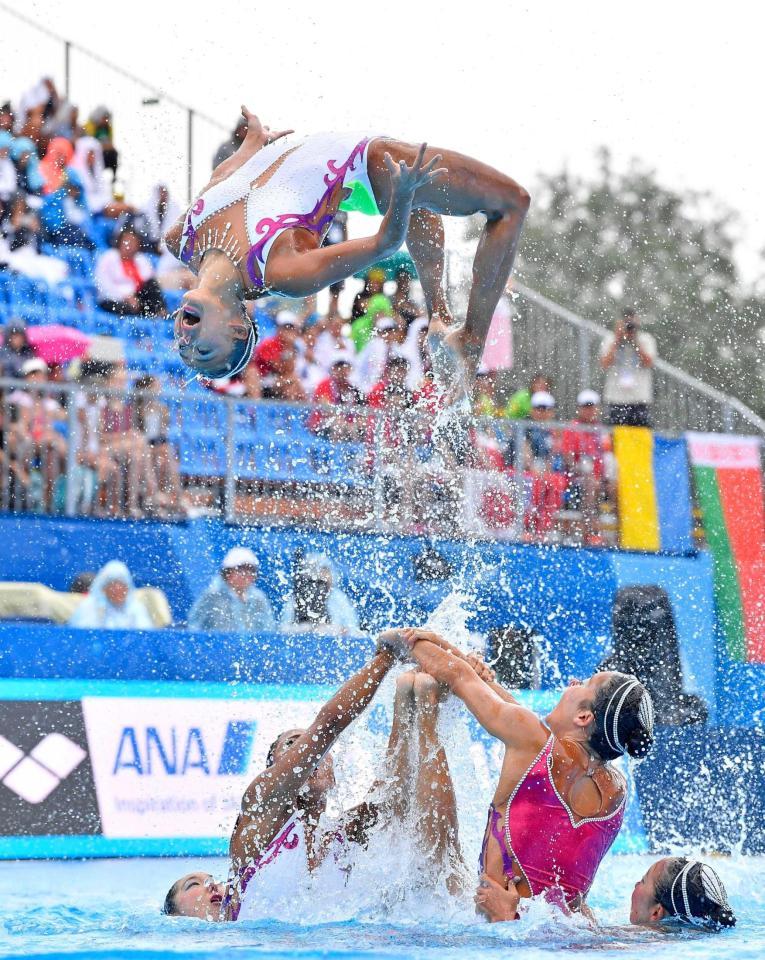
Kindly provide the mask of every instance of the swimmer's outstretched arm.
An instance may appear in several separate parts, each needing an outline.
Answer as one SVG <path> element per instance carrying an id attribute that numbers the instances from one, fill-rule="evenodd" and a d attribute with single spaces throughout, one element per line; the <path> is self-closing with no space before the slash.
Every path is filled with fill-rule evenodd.
<path id="1" fill-rule="evenodd" d="M 389 645 L 379 641 L 377 652 L 370 662 L 342 685 L 334 695 L 320 710 L 311 726 L 269 767 L 255 778 L 244 793 L 240 815 L 231 837 L 230 854 L 235 864 L 241 864 L 257 856 L 283 824 L 301 788 L 312 775 L 325 755 L 340 735 L 368 705 L 396 659 Z"/>
<path id="2" fill-rule="evenodd" d="M 442 647 L 443 638 L 430 631 L 410 628 L 401 631 L 406 643 L 410 646 L 413 657 L 422 668 L 440 682 L 445 683 L 466 706 L 488 733 L 509 746 L 524 746 L 528 743 L 530 735 L 538 735 L 540 722 L 533 712 L 515 703 L 504 699 L 481 678 L 459 652 Z"/>
<path id="3" fill-rule="evenodd" d="M 268 286 L 284 295 L 302 297 L 315 293 L 334 283 L 367 269 L 380 260 L 396 252 L 406 239 L 415 191 L 431 183 L 447 172 L 435 167 L 441 158 L 438 154 L 427 163 L 423 163 L 427 144 L 423 144 L 412 166 L 408 166 L 403 160 L 396 164 L 386 152 L 384 160 L 391 177 L 391 195 L 388 208 L 376 235 L 337 243 L 331 246 L 297 252 L 293 250 L 272 251 L 268 262 L 266 280 Z"/>

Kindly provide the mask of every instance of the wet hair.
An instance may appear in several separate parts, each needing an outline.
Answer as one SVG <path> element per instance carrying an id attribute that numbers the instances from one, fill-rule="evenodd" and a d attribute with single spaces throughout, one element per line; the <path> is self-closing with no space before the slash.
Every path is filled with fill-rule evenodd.
<path id="1" fill-rule="evenodd" d="M 670 859 L 656 883 L 655 896 L 657 902 L 667 911 L 668 919 L 676 919 L 683 923 L 704 927 L 709 930 L 717 931 L 736 925 L 736 918 L 728 902 L 726 891 L 717 873 L 706 864 L 685 858 L 676 857 Z"/>
<path id="2" fill-rule="evenodd" d="M 275 753 L 280 741 L 285 735 L 285 734 L 295 732 L 298 728 L 288 728 L 277 735 L 273 742 L 269 746 L 266 758 L 266 768 L 273 766 L 275 759 Z M 300 731 L 301 735 L 304 731 Z"/>
<path id="3" fill-rule="evenodd" d="M 176 916 L 180 914 L 176 898 L 181 882 L 181 878 L 173 883 L 168 891 L 164 900 L 161 912 L 165 915 L 170 916 Z"/>
<path id="4" fill-rule="evenodd" d="M 649 693 L 636 677 L 618 673 L 600 687 L 593 701 L 594 728 L 589 739 L 590 747 L 605 761 L 616 759 L 626 753 L 637 760 L 647 756 L 653 742 L 654 714 L 653 704 Z"/>

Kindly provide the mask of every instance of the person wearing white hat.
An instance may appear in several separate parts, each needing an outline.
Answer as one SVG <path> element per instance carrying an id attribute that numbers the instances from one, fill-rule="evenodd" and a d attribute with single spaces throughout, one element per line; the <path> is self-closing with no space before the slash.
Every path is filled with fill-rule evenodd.
<path id="1" fill-rule="evenodd" d="M 402 318 L 389 316 L 380 316 L 375 322 L 374 334 L 359 355 L 354 373 L 353 381 L 365 397 L 382 378 L 390 355 L 401 351 L 401 344 L 405 336 L 405 325 Z"/>
<path id="2" fill-rule="evenodd" d="M 196 601 L 189 614 L 188 623 L 190 629 L 248 634 L 275 629 L 275 619 L 272 606 L 265 594 L 255 586 L 259 570 L 259 560 L 250 548 L 239 546 L 229 549 L 222 562 L 220 572 Z"/>
<path id="3" fill-rule="evenodd" d="M 40 481 L 42 504 L 37 505 L 50 509 L 52 504 L 54 484 L 66 467 L 67 444 L 64 437 L 56 428 L 56 423 L 66 421 L 66 413 L 61 404 L 50 393 L 44 393 L 34 387 L 48 383 L 48 366 L 42 358 L 32 357 L 22 364 L 20 372 L 24 382 L 24 389 L 16 389 L 7 396 L 6 403 L 9 412 L 15 412 L 15 416 L 7 418 L 5 444 L 6 450 L 19 465 L 30 471 L 30 477 Z M 33 464 L 39 464 L 39 468 L 33 468 Z"/>
<path id="4" fill-rule="evenodd" d="M 568 478 L 567 501 L 570 508 L 581 512 L 584 542 L 588 545 L 597 546 L 603 543 L 598 526 L 600 504 L 609 494 L 607 473 L 608 437 L 600 427 L 600 395 L 592 389 L 584 389 L 577 395 L 577 417 L 573 422 L 573 426 L 589 429 L 565 429 L 561 439 L 561 450 Z"/>

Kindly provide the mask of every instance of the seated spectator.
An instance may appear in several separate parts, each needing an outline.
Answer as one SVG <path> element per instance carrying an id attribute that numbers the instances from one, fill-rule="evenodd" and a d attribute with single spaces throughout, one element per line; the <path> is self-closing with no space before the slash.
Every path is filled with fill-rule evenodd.
<path id="1" fill-rule="evenodd" d="M 75 395 L 74 402 L 75 409 L 74 434 L 70 439 L 75 451 L 76 467 L 75 474 L 67 479 L 74 487 L 74 502 L 76 512 L 102 516 L 109 514 L 109 504 L 117 501 L 121 468 L 115 456 L 106 449 L 102 443 L 101 415 L 107 401 L 97 388 L 104 386 L 111 371 L 111 365 L 87 358 L 81 365 L 79 379 L 84 388 Z"/>
<path id="2" fill-rule="evenodd" d="M 558 452 L 559 444 L 559 433 L 555 428 L 551 428 L 545 425 L 556 418 L 556 405 L 554 397 L 548 391 L 536 391 L 531 398 L 531 416 L 532 424 L 526 429 L 527 455 L 526 469 L 531 469 L 535 472 L 543 472 L 561 467 L 559 460 L 554 459 Z"/>
<path id="3" fill-rule="evenodd" d="M 247 634 L 275 629 L 275 620 L 272 607 L 266 595 L 255 586 L 258 577 L 259 565 L 257 557 L 250 549 L 243 547 L 233 547 L 224 557 L 220 572 L 193 604 L 188 620 L 189 630 L 217 631 Z"/>
<path id="4" fill-rule="evenodd" d="M 407 386 L 410 391 L 415 392 L 420 388 L 426 372 L 429 368 L 430 358 L 426 346 L 426 341 L 429 322 L 427 316 L 418 316 L 410 322 L 406 332 L 404 341 L 396 346 L 396 352 L 405 357 L 409 364 L 409 370 L 407 378 Z"/>
<path id="5" fill-rule="evenodd" d="M 47 194 L 43 202 L 40 215 L 46 238 L 50 243 L 83 247 L 91 250 L 95 248 L 92 231 L 92 219 L 86 203 L 82 184 L 76 172 L 67 168 L 56 190 Z"/>
<path id="6" fill-rule="evenodd" d="M 106 106 L 99 106 L 92 111 L 85 126 L 85 132 L 100 142 L 103 152 L 103 157 L 105 168 L 112 171 L 115 178 L 118 170 L 119 155 L 113 144 L 113 132 L 111 112 Z"/>
<path id="7" fill-rule="evenodd" d="M 375 323 L 379 316 L 392 316 L 393 308 L 390 300 L 383 292 L 385 277 L 384 271 L 378 268 L 374 268 L 369 271 L 364 283 L 364 288 L 357 294 L 352 307 L 352 314 L 351 335 L 357 352 L 361 352 L 373 334 Z"/>
<path id="8" fill-rule="evenodd" d="M 26 361 L 20 370 L 24 381 L 24 389 L 16 389 L 8 395 L 6 403 L 12 412 L 13 422 L 7 429 L 6 446 L 18 462 L 39 481 L 39 494 L 35 497 L 47 511 L 52 511 L 54 485 L 59 477 L 63 475 L 66 467 L 67 444 L 64 436 L 56 426 L 66 420 L 66 413 L 61 404 L 48 393 L 35 389 L 36 385 L 45 384 L 48 379 L 48 366 L 42 359 L 34 358 Z"/>
<path id="9" fill-rule="evenodd" d="M 48 148 L 40 164 L 40 172 L 44 180 L 43 193 L 47 195 L 52 194 L 61 188 L 65 183 L 74 153 L 74 147 L 70 141 L 62 137 L 57 137 L 50 141 Z"/>
<path id="10" fill-rule="evenodd" d="M 36 207 L 41 203 L 39 197 L 42 193 L 45 182 L 44 178 L 39 168 L 39 159 L 34 142 L 30 138 L 18 137 L 13 141 L 10 150 L 10 155 L 16 167 L 18 190 L 27 195 L 28 202 L 32 205 L 30 194 L 36 198 Z"/>
<path id="11" fill-rule="evenodd" d="M 350 441 L 359 439 L 363 421 L 359 414 L 358 406 L 363 403 L 363 398 L 350 379 L 353 370 L 354 354 L 350 351 L 335 354 L 330 375 L 319 384 L 314 394 L 313 401 L 323 407 L 328 405 L 339 408 L 330 413 L 315 409 L 309 416 L 307 424 L 309 429 L 326 439 L 338 441 Z"/>
<path id="12" fill-rule="evenodd" d="M 506 410 L 503 415 L 513 419 L 530 419 L 532 406 L 531 401 L 533 394 L 542 392 L 550 394 L 551 388 L 551 381 L 546 375 L 539 373 L 532 378 L 528 388 L 521 389 L 512 395 L 508 402 Z"/>
<path id="13" fill-rule="evenodd" d="M 79 107 L 62 98 L 55 113 L 43 124 L 43 139 L 49 140 L 55 137 L 63 137 L 73 143 L 86 134 L 79 120 Z"/>
<path id="14" fill-rule="evenodd" d="M 365 396 L 382 377 L 390 354 L 395 349 L 397 340 L 399 336 L 399 323 L 403 328 L 403 321 L 398 321 L 390 316 L 380 316 L 375 323 L 374 334 L 358 356 L 354 372 L 354 383 Z"/>
<path id="15" fill-rule="evenodd" d="M 336 311 L 330 311 L 321 331 L 316 338 L 313 354 L 315 363 L 326 375 L 330 374 L 335 357 L 338 353 L 347 354 L 354 351 L 354 343 L 348 335 L 348 325 L 344 318 Z"/>
<path id="16" fill-rule="evenodd" d="M 76 143 L 70 166 L 76 171 L 83 186 L 86 203 L 91 214 L 99 214 L 110 219 L 116 219 L 126 214 L 134 214 L 135 210 L 130 204 L 114 199 L 112 188 L 106 177 L 102 146 L 96 138 L 87 136 L 79 139 Z"/>
<path id="17" fill-rule="evenodd" d="M 72 593 L 87 595 L 91 588 L 97 574 L 91 571 L 82 571 L 74 576 L 69 586 L 69 592 Z"/>
<path id="18" fill-rule="evenodd" d="M 6 132 L 13 135 L 15 128 L 15 117 L 12 105 L 10 101 L 6 101 L 0 105 L 0 131 Z"/>
<path id="19" fill-rule="evenodd" d="M 43 124 L 55 114 L 58 108 L 60 98 L 52 78 L 44 77 L 30 89 L 24 92 L 20 98 L 17 122 L 21 133 L 39 143 L 42 133 Z"/>
<path id="20" fill-rule="evenodd" d="M 135 382 L 134 420 L 138 429 L 147 443 L 158 485 L 156 498 L 158 506 L 171 514 L 180 514 L 185 507 L 180 475 L 178 455 L 174 446 L 169 440 L 170 412 L 166 404 L 159 399 L 161 388 L 159 380 L 152 376 L 143 376 Z"/>
<path id="21" fill-rule="evenodd" d="M 141 228 L 140 233 L 145 244 L 145 249 L 161 254 L 166 251 L 163 244 L 163 236 L 175 222 L 182 211 L 177 203 L 171 199 L 168 187 L 163 183 L 156 183 L 152 189 L 149 199 L 141 212 Z"/>
<path id="22" fill-rule="evenodd" d="M 122 561 L 112 560 L 102 567 L 93 581 L 87 595 L 77 608 L 69 621 L 70 626 L 79 628 L 153 630 L 154 624 L 146 607 L 136 595 L 133 579 L 126 565 Z"/>
<path id="23" fill-rule="evenodd" d="M 10 201 L 8 216 L 3 226 L 4 244 L 0 244 L 0 260 L 13 270 L 26 276 L 44 280 L 48 283 L 56 283 L 62 281 L 68 275 L 68 267 L 65 261 L 54 257 L 41 254 L 42 230 L 41 222 L 37 212 L 29 208 L 26 196 L 19 191 Z"/>
<path id="24" fill-rule="evenodd" d="M 99 298 L 99 306 L 103 309 L 122 316 L 139 315 L 167 315 L 167 309 L 161 289 L 155 277 L 154 269 L 148 257 L 140 252 L 140 241 L 134 230 L 126 229 L 120 234 L 117 248 L 104 251 L 98 258 L 95 269 L 95 281 Z"/>
<path id="25" fill-rule="evenodd" d="M 10 154 L 10 150 L 14 138 L 8 133 L 0 130 L 0 212 L 17 189 L 17 171 Z"/>
<path id="26" fill-rule="evenodd" d="M 373 386 L 368 395 L 367 402 L 370 407 L 392 412 L 399 412 L 411 408 L 413 404 L 413 395 L 407 386 L 409 363 L 405 357 L 391 354 L 388 358 L 382 378 Z"/>
<path id="27" fill-rule="evenodd" d="M 222 163 L 233 155 L 239 148 L 244 141 L 247 131 L 248 126 L 247 121 L 244 117 L 240 115 L 229 139 L 223 142 L 218 148 L 214 156 L 212 165 L 213 171 Z"/>
<path id="28" fill-rule="evenodd" d="M 336 575 L 333 564 L 325 554 L 311 553 L 298 561 L 293 572 L 293 589 L 285 599 L 280 622 L 283 630 L 287 632 L 305 631 L 310 632 L 351 634 L 358 633 L 360 629 L 357 615 L 349 597 L 335 585 Z"/>
<path id="29" fill-rule="evenodd" d="M 396 289 L 392 299 L 392 306 L 394 311 L 408 322 L 410 322 L 416 318 L 420 312 L 419 307 L 412 297 L 411 285 L 412 275 L 406 266 L 402 266 L 397 270 L 395 278 Z"/>
<path id="30" fill-rule="evenodd" d="M 34 351 L 27 339 L 26 326 L 22 320 L 12 319 L 5 328 L 3 344 L 0 348 L 0 376 L 8 378 L 20 378 L 23 365 L 29 360 L 35 357 Z"/>
<path id="31" fill-rule="evenodd" d="M 496 401 L 496 387 L 494 371 L 480 368 L 477 373 L 475 382 L 473 411 L 476 417 L 498 417 L 502 415 Z"/>
<path id="32" fill-rule="evenodd" d="M 273 335 L 261 341 L 255 352 L 255 359 L 261 378 L 264 397 L 272 399 L 291 400 L 302 403 L 306 399 L 299 376 L 298 367 L 304 348 L 301 340 L 302 322 L 296 314 L 288 310 L 280 310 L 276 317 L 277 332 Z"/>
<path id="33" fill-rule="evenodd" d="M 569 484 L 567 492 L 569 508 L 582 512 L 584 538 L 587 545 L 601 545 L 603 541 L 598 528 L 600 502 L 608 496 L 607 456 L 610 444 L 607 433 L 600 429 L 600 397 L 595 391 L 587 389 L 580 392 L 577 398 L 577 417 L 573 424 L 595 428 L 585 431 L 567 429 L 562 432 L 561 451 Z"/>

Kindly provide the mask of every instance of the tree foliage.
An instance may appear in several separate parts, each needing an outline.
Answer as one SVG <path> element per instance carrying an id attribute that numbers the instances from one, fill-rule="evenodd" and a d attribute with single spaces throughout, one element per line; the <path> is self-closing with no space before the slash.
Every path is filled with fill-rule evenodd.
<path id="1" fill-rule="evenodd" d="M 656 337 L 660 355 L 698 378 L 736 396 L 760 412 L 765 412 L 765 395 L 761 365 L 763 342 L 760 338 L 765 322 L 765 300 L 743 290 L 734 259 L 735 218 L 706 194 L 673 192 L 659 183 L 654 172 L 634 161 L 626 172 L 615 171 L 607 150 L 599 153 L 599 171 L 590 181 L 565 172 L 543 177 L 532 194 L 532 207 L 524 232 L 516 275 L 530 286 L 584 316 L 609 326 L 624 307 L 633 306 Z"/>

